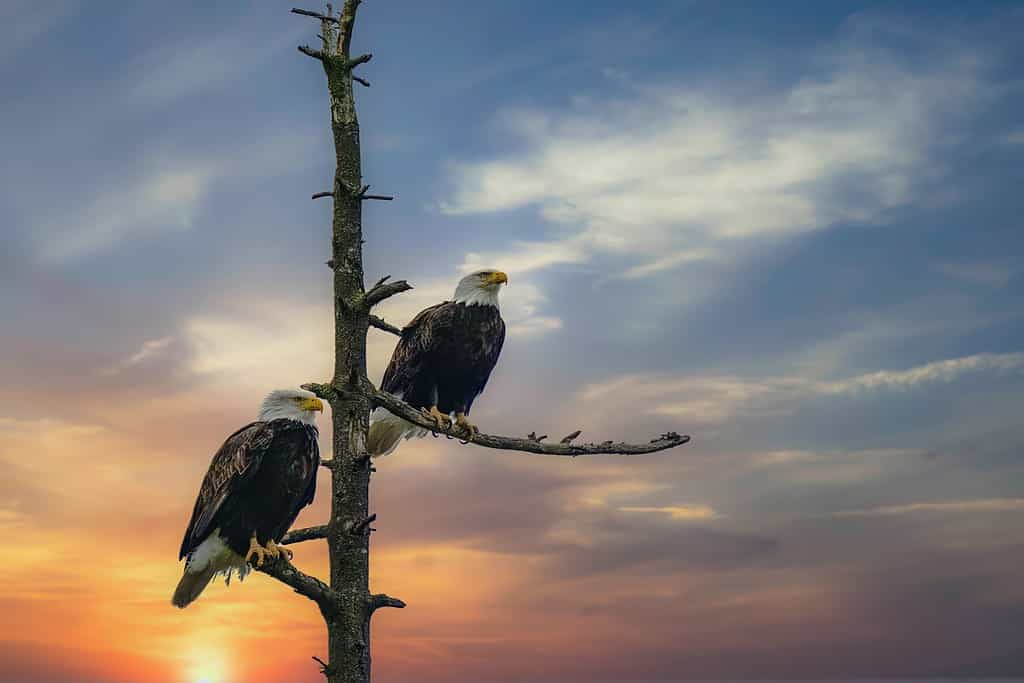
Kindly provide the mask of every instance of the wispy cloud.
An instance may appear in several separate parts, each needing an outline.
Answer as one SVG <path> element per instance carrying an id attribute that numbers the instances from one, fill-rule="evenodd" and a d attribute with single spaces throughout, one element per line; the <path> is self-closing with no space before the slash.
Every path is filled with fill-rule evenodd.
<path id="1" fill-rule="evenodd" d="M 210 193 L 224 183 L 291 173 L 302 165 L 288 162 L 305 157 L 315 144 L 316 138 L 313 134 L 291 133 L 272 136 L 238 148 L 224 148 L 215 153 L 166 150 L 150 154 L 141 171 L 109 183 L 107 189 L 83 205 L 69 207 L 59 216 L 41 222 L 32 232 L 39 261 L 45 265 L 60 266 L 111 250 L 125 241 L 192 229 Z"/>
<path id="2" fill-rule="evenodd" d="M 943 262 L 935 264 L 935 270 L 949 277 L 969 284 L 994 288 L 1000 288 L 1006 286 L 1014 275 L 1014 270 L 1006 264 L 981 262 L 958 263 Z"/>
<path id="3" fill-rule="evenodd" d="M 139 99 L 157 105 L 199 93 L 207 89 L 230 81 L 247 72 L 257 69 L 277 53 L 289 49 L 293 50 L 296 43 L 308 34 L 308 28 L 297 22 L 284 25 L 284 30 L 270 32 L 251 25 L 216 34 L 197 36 L 188 34 L 182 41 L 161 44 L 141 57 L 131 70 L 129 78 L 133 85 L 128 89 L 134 99 Z"/>
<path id="4" fill-rule="evenodd" d="M 983 353 L 965 357 L 932 362 L 906 370 L 892 371 L 880 371 L 863 375 L 840 381 L 823 383 L 817 386 L 818 390 L 824 393 L 844 393 L 885 388 L 900 389 L 908 389 L 931 383 L 949 383 L 968 373 L 980 372 L 1003 373 L 1024 370 L 1024 352 L 998 354 Z"/>
<path id="5" fill-rule="evenodd" d="M 985 373 L 995 375 L 1024 372 L 1024 352 L 998 354 L 984 353 L 933 362 L 902 370 L 886 370 L 863 374 L 840 380 L 827 381 L 801 375 L 757 377 L 725 376 L 677 376 L 627 375 L 588 385 L 579 392 L 580 399 L 589 406 L 614 413 L 625 405 L 643 405 L 650 414 L 687 417 L 692 422 L 708 424 L 721 423 L 736 415 L 761 415 L 784 414 L 794 410 L 798 402 L 816 396 L 864 394 L 879 391 L 906 391 L 936 384 L 949 384 L 967 375 Z"/>
<path id="6" fill-rule="evenodd" d="M 643 506 L 634 506 L 620 507 L 618 510 L 629 513 L 653 513 L 666 515 L 673 520 L 681 521 L 704 520 L 715 518 L 719 515 L 714 509 L 706 505 L 674 505 L 657 507 Z"/>
<path id="7" fill-rule="evenodd" d="M 66 0 L 62 2 L 40 2 L 33 0 L 6 0 L 0 7 L 0 59 L 21 50 L 27 48 L 65 20 L 71 17 L 77 11 L 79 3 L 74 0 Z"/>
<path id="8" fill-rule="evenodd" d="M 546 244 L 519 242 L 482 260 L 508 259 L 524 270 L 578 262 L 601 252 L 619 253 L 636 263 L 625 271 L 628 277 L 642 277 L 714 255 L 737 253 L 737 238 L 775 237 L 826 228 L 840 221 L 871 221 L 888 209 L 915 201 L 916 184 L 934 179 L 943 169 L 933 160 L 932 147 L 944 120 L 958 114 L 947 107 L 952 92 L 957 102 L 976 101 L 982 83 L 976 58 L 952 48 L 942 64 L 914 65 L 872 40 L 873 24 L 861 20 L 840 48 L 826 58 L 834 67 L 824 75 L 809 76 L 784 91 L 754 99 L 732 96 L 687 84 L 637 86 L 621 100 L 580 97 L 570 111 L 525 110 L 504 112 L 501 119 L 517 144 L 506 154 L 488 160 L 453 164 L 453 191 L 441 209 L 452 214 L 482 214 L 531 207 L 560 229 Z"/>
<path id="9" fill-rule="evenodd" d="M 121 361 L 103 370 L 102 374 L 112 375 L 142 364 L 147 361 L 158 357 L 164 353 L 174 343 L 175 339 L 172 335 L 160 338 L 144 341 L 139 350 L 128 356 Z"/>
<path id="10" fill-rule="evenodd" d="M 848 510 L 835 513 L 835 517 L 861 517 L 894 516 L 924 513 L 960 513 L 1013 512 L 1024 511 L 1024 498 L 996 498 L 992 499 L 977 499 L 937 502 L 923 502 L 870 508 L 859 510 Z"/>

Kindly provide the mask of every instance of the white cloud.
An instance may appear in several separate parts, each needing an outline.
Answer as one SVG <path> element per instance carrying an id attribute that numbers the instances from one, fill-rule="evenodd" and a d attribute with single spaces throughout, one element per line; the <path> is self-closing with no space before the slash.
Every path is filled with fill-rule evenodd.
<path id="1" fill-rule="evenodd" d="M 783 92 L 757 97 L 731 97 L 728 93 L 690 84 L 639 86 L 618 100 L 577 99 L 572 110 L 504 112 L 499 119 L 517 142 L 513 152 L 487 160 L 452 164 L 453 191 L 441 209 L 452 214 L 479 214 L 534 207 L 560 230 L 546 242 L 516 243 L 504 253 L 488 254 L 487 261 L 507 259 L 523 270 L 583 261 L 600 252 L 621 253 L 636 264 L 625 271 L 628 277 L 643 277 L 695 260 L 738 251 L 741 239 L 780 236 L 825 228 L 839 221 L 871 221 L 887 209 L 913 201 L 915 184 L 941 173 L 931 154 L 937 131 L 951 111 L 948 103 L 973 101 L 980 86 L 976 60 L 952 48 L 941 63 L 910 67 L 870 42 L 870 25 L 861 22 L 828 58 L 831 68 L 825 75 L 806 78 Z"/>
<path id="2" fill-rule="evenodd" d="M 977 372 L 1005 373 L 1024 369 L 1024 352 L 998 354 L 984 353 L 960 358 L 938 361 L 899 371 L 880 371 L 862 375 L 845 380 L 820 384 L 817 389 L 823 393 L 847 393 L 886 388 L 895 389 L 910 389 L 924 384 L 935 383 L 951 383 L 965 374 Z"/>
<path id="3" fill-rule="evenodd" d="M 837 512 L 833 516 L 842 517 L 861 517 L 892 516 L 922 513 L 959 513 L 982 512 L 1009 512 L 1024 511 L 1024 499 L 1020 498 L 979 499 L 938 502 L 924 502 L 871 508 L 860 510 L 850 510 Z"/>
<path id="4" fill-rule="evenodd" d="M 216 311 L 196 315 L 185 321 L 181 335 L 190 352 L 186 370 L 215 379 L 230 377 L 233 383 L 264 387 L 293 387 L 309 381 L 321 381 L 329 377 L 333 356 L 333 317 L 328 302 L 321 306 L 299 304 L 293 301 L 261 299 L 233 302 Z"/>
<path id="5" fill-rule="evenodd" d="M 333 368 L 333 319 L 329 299 L 320 304 L 283 298 L 261 297 L 222 302 L 210 310 L 194 314 L 185 320 L 176 338 L 187 351 L 186 371 L 216 381 L 229 377 L 233 383 L 264 387 L 285 387 L 328 378 Z M 520 338 L 544 334 L 562 327 L 560 319 L 541 314 L 545 298 L 537 286 L 521 283 L 502 292 L 502 313 L 509 329 L 509 336 Z M 457 277 L 425 281 L 410 291 L 390 298 L 374 312 L 400 328 L 426 307 L 451 298 Z M 379 380 L 397 341 L 396 336 L 371 330 L 367 344 L 368 374 L 373 381 Z M 145 345 L 134 357 L 142 355 L 140 362 L 163 348 L 163 339 L 149 345 L 162 347 L 148 350 Z"/>
<path id="6" fill-rule="evenodd" d="M 92 201 L 90 205 L 76 209 L 74 218 L 68 217 L 41 230 L 46 237 L 37 241 L 41 261 L 53 265 L 60 265 L 107 250 L 130 236 L 139 236 L 164 231 L 186 230 L 192 226 L 200 202 L 206 194 L 207 185 L 213 176 L 213 170 L 208 164 L 200 163 L 193 166 L 170 170 L 160 170 L 125 187 L 114 188 Z"/>
<path id="7" fill-rule="evenodd" d="M 977 373 L 1000 374 L 1024 371 L 1024 352 L 997 354 L 986 353 L 929 363 L 903 370 L 887 370 L 863 374 L 840 380 L 828 381 L 801 375 L 758 377 L 724 376 L 660 376 L 640 374 L 626 375 L 585 386 L 578 395 L 591 416 L 596 412 L 612 416 L 642 405 L 648 414 L 685 417 L 690 423 L 720 424 L 737 415 L 760 416 L 792 413 L 798 401 L 816 396 L 861 394 L 873 391 L 904 391 L 941 383 L 949 384 L 966 375 Z"/>
<path id="8" fill-rule="evenodd" d="M 60 216 L 36 226 L 33 232 L 39 261 L 48 265 L 64 265 L 110 250 L 127 240 L 153 236 L 162 233 L 188 230 L 193 227 L 209 194 L 221 183 L 289 173 L 302 166 L 298 161 L 316 145 L 316 137 L 310 134 L 292 133 L 265 138 L 239 149 L 226 149 L 189 156 L 170 150 L 153 153 L 145 162 L 141 171 L 109 183 L 107 189 L 84 206 L 72 206 Z"/>

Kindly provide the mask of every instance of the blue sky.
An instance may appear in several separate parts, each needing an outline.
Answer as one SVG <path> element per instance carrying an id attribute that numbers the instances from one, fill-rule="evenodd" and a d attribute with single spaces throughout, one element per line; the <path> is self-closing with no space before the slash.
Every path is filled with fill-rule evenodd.
<path id="1" fill-rule="evenodd" d="M 397 201 L 367 203 L 364 216 L 367 280 L 389 273 L 417 286 L 381 309 L 396 324 L 449 295 L 461 273 L 479 266 L 502 268 L 511 276 L 502 307 L 511 332 L 500 365 L 474 412 L 484 430 L 512 434 L 582 430 L 589 438 L 648 437 L 671 428 L 694 436 L 687 449 L 640 463 L 577 463 L 547 484 L 544 466 L 429 442 L 404 446 L 376 484 L 400 511 L 418 503 L 448 521 L 450 514 L 418 480 L 441 476 L 441 456 L 472 462 L 467 489 L 451 492 L 464 505 L 474 487 L 491 481 L 551 512 L 510 531 L 541 543 L 522 550 L 590 587 L 643 574 L 681 602 L 637 615 L 662 626 L 700 620 L 703 653 L 675 651 L 672 638 L 650 644 L 653 677 L 745 674 L 734 654 L 773 675 L 1024 672 L 1024 596 L 1015 585 L 1022 556 L 1024 408 L 1024 236 L 1020 187 L 1024 187 L 1024 7 L 1013 2 L 516 2 L 367 2 L 361 10 L 355 48 L 375 55 L 360 71 L 373 85 L 357 91 L 367 184 Z M 28 482 L 11 445 L 46 449 L 36 434 L 40 424 L 140 439 L 146 430 L 175 438 L 155 472 L 141 470 L 134 491 L 145 496 L 180 462 L 181 497 L 167 493 L 161 507 L 173 519 L 219 438 L 247 419 L 265 390 L 325 377 L 330 367 L 329 203 L 308 198 L 330 185 L 332 158 L 322 72 L 294 47 L 313 42 L 316 26 L 279 3 L 7 3 L 0 10 L 0 80 L 5 102 L 0 137 L 0 315 L 0 429 L 9 481 Z M 750 629 L 769 628 L 776 659 L 724 625 L 743 599 Z M 437 540 L 491 552 L 504 543 L 483 527 Z M 572 678 L 615 669 L 595 650 L 556 670 Z M 371 379 L 379 379 L 394 340 L 371 331 Z M 383 552 L 431 532 L 400 520 Z M 58 398 L 44 409 L 23 399 L 42 388 Z M 843 608 L 833 620 L 814 609 L 822 600 Z M 791 598 L 806 621 L 781 619 Z M 10 485 L 8 513 L 26 508 Z M 516 643 L 490 654 L 516 661 Z M 180 434 L 180 420 L 195 420 L 196 432 Z"/>

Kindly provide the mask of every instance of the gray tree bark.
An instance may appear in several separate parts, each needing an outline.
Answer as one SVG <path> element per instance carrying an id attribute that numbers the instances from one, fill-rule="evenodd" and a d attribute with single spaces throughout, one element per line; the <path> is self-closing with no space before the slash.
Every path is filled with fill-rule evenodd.
<path id="1" fill-rule="evenodd" d="M 369 325 L 399 335 L 400 329 L 370 314 L 373 306 L 391 296 L 412 288 L 408 283 L 383 278 L 367 291 L 363 287 L 361 202 L 392 197 L 366 194 L 369 186 L 362 184 L 359 128 L 352 83 L 370 84 L 352 71 L 372 58 L 369 54 L 352 57 L 349 49 L 360 0 L 347 0 L 337 15 L 329 4 L 324 13 L 295 8 L 291 12 L 320 20 L 321 49 L 299 46 L 299 51 L 321 62 L 326 74 L 337 170 L 332 191 L 314 193 L 313 198 L 331 197 L 334 203 L 331 258 L 328 262 L 334 277 L 335 369 L 330 382 L 303 385 L 331 404 L 333 425 L 333 458 L 322 463 L 332 474 L 331 517 L 326 525 L 291 531 L 284 540 L 285 544 L 325 538 L 329 546 L 330 586 L 296 569 L 285 557 L 259 568 L 318 604 L 328 631 L 328 661 L 315 657 L 329 683 L 370 683 L 370 625 L 372 614 L 381 607 L 405 607 L 402 601 L 385 594 L 370 594 L 368 569 L 370 526 L 376 516 L 369 513 L 370 458 L 365 447 L 370 410 L 377 405 L 429 430 L 435 423 L 401 400 L 374 387 L 366 375 L 366 339 Z M 612 443 L 574 445 L 578 430 L 556 443 L 544 443 L 545 437 L 514 438 L 480 434 L 460 436 L 481 446 L 551 455 L 642 454 L 665 450 L 689 442 L 689 437 L 670 432 L 644 444 Z"/>

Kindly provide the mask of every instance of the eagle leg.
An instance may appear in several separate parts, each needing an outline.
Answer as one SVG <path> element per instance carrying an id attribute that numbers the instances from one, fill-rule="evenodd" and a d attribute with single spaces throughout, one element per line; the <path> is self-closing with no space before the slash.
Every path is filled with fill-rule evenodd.
<path id="1" fill-rule="evenodd" d="M 437 405 L 433 405 L 429 410 L 421 409 L 421 412 L 426 416 L 434 420 L 437 426 L 436 429 L 440 431 L 446 431 L 450 430 L 452 424 L 450 418 L 446 415 L 440 412 Z"/>
<path id="2" fill-rule="evenodd" d="M 245 557 L 245 562 L 250 562 L 250 560 L 255 554 L 256 560 L 255 567 L 262 567 L 267 556 L 276 557 L 276 554 L 272 555 L 269 548 L 261 546 L 258 541 L 254 531 L 250 540 L 250 545 L 247 553 Z"/>
<path id="3" fill-rule="evenodd" d="M 456 412 L 456 424 L 468 437 L 472 438 L 474 435 L 479 433 L 479 429 L 473 423 L 469 422 L 465 414 L 461 412 Z"/>
<path id="4" fill-rule="evenodd" d="M 276 558 L 282 556 L 287 560 L 290 561 L 294 556 L 292 551 L 286 547 L 277 545 L 273 539 L 269 539 L 267 543 L 266 547 L 271 556 Z"/>

